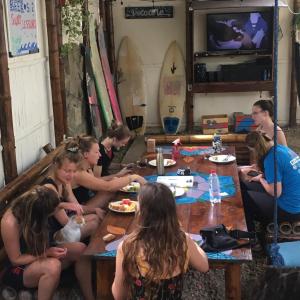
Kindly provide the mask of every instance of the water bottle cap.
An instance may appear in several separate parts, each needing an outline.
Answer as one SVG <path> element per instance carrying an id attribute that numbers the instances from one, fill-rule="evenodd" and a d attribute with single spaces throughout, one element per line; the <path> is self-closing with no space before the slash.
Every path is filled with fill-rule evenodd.
<path id="1" fill-rule="evenodd" d="M 212 174 L 216 174 L 216 170 L 213 169 L 209 172 Z"/>

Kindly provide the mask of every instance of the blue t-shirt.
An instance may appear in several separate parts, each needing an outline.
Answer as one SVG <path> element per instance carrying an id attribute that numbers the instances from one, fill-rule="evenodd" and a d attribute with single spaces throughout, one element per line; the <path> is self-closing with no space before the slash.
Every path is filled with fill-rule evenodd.
<path id="1" fill-rule="evenodd" d="M 281 182 L 282 186 L 282 192 L 278 200 L 278 206 L 282 209 L 289 213 L 300 213 L 300 157 L 288 147 L 281 145 L 277 145 L 277 182 Z M 265 157 L 264 161 L 264 165 L 265 177 L 268 183 L 274 183 L 274 147 L 272 147 Z"/>

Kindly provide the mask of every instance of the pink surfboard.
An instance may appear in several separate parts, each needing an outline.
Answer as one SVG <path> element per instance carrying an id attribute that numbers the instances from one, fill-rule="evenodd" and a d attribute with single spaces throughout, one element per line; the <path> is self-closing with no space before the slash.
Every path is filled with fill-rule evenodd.
<path id="1" fill-rule="evenodd" d="M 111 105 L 115 119 L 118 123 L 122 123 L 122 118 L 120 110 L 119 105 L 114 86 L 113 81 L 112 75 L 110 69 L 107 53 L 103 29 L 103 24 L 101 20 L 98 27 L 98 40 L 99 52 L 102 65 L 102 67 L 109 96 Z"/>

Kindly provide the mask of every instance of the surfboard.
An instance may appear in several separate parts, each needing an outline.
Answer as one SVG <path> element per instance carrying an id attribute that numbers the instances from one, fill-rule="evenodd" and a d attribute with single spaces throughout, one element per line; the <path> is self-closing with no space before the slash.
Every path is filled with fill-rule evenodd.
<path id="1" fill-rule="evenodd" d="M 109 97 L 105 82 L 105 80 L 103 72 L 99 54 L 97 46 L 96 35 L 96 26 L 95 21 L 92 17 L 89 23 L 89 36 L 90 40 L 91 58 L 92 67 L 95 83 L 99 103 L 100 103 L 105 124 L 106 124 L 107 128 L 111 126 L 111 123 L 113 119 L 113 115 Z"/>
<path id="2" fill-rule="evenodd" d="M 91 61 L 90 52 L 90 50 L 87 46 L 85 49 L 85 72 L 86 88 L 86 92 L 88 100 L 90 115 L 93 135 L 98 139 L 100 139 L 102 135 L 103 132 L 101 118 L 100 113 L 101 109 L 98 102 L 97 97 L 95 84 Z"/>
<path id="3" fill-rule="evenodd" d="M 136 134 L 142 135 L 145 133 L 147 112 L 146 109 L 146 95 L 145 78 L 143 70 L 143 64 L 136 47 L 129 37 L 124 37 L 121 42 L 118 53 L 118 91 L 119 101 L 124 122 L 132 130 L 136 132 Z"/>
<path id="4" fill-rule="evenodd" d="M 115 119 L 117 122 L 122 123 L 122 118 L 114 86 L 111 72 L 108 59 L 103 28 L 103 24 L 101 20 L 98 27 L 98 38 L 99 52 L 102 65 L 102 67 L 107 88 L 110 100 L 111 105 Z"/>
<path id="5" fill-rule="evenodd" d="M 178 44 L 175 40 L 170 45 L 165 55 L 162 68 L 161 70 L 159 88 L 159 107 L 161 120 L 165 133 L 170 134 L 176 134 L 180 127 L 183 116 L 184 107 L 186 96 L 186 78 L 184 61 L 182 53 Z"/>

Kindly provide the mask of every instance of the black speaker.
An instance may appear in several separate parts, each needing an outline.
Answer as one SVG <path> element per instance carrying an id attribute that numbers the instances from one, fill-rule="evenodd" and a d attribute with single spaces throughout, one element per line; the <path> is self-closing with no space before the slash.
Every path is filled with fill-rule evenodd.
<path id="1" fill-rule="evenodd" d="M 194 82 L 205 82 L 207 81 L 206 68 L 206 64 L 204 63 L 198 63 L 194 65 Z"/>

